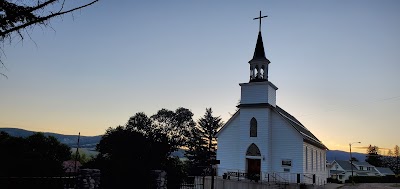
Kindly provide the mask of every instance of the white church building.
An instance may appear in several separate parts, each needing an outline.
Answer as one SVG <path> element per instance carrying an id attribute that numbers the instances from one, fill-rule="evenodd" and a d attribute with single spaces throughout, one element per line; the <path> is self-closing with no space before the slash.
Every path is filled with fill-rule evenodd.
<path id="1" fill-rule="evenodd" d="M 265 55 L 262 37 L 260 29 L 253 57 L 249 62 L 250 72 L 250 78 L 248 83 L 240 83 L 241 91 L 241 99 L 236 112 L 217 133 L 217 159 L 221 161 L 217 166 L 217 172 L 218 176 L 227 176 L 237 178 L 250 179 L 263 182 L 277 181 L 291 183 L 302 183 L 320 185 L 325 184 L 328 176 L 326 166 L 326 154 L 327 148 L 324 144 L 293 116 L 284 110 L 276 104 L 276 92 L 278 88 L 268 80 L 268 66 L 270 62 Z"/>

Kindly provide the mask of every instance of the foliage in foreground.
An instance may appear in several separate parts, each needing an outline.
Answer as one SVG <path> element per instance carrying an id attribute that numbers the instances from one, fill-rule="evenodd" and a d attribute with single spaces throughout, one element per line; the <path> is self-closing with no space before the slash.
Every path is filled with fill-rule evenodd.
<path id="1" fill-rule="evenodd" d="M 149 118 L 145 113 L 140 112 L 131 117 L 125 126 L 119 126 L 115 128 L 109 128 L 103 136 L 96 148 L 99 153 L 92 161 L 88 162 L 87 166 L 91 168 L 99 168 L 101 171 L 102 187 L 107 188 L 112 188 L 135 187 L 138 183 L 142 183 L 147 187 L 151 187 L 154 183 L 154 179 L 152 175 L 152 170 L 163 170 L 167 171 L 168 182 L 168 188 L 178 188 L 184 176 L 184 164 L 178 158 L 170 156 L 171 153 L 180 147 L 185 144 L 186 138 L 184 134 L 189 127 L 194 123 L 192 119 L 192 113 L 188 110 L 183 108 L 179 108 L 175 111 L 163 109 L 156 114 Z"/>
<path id="2" fill-rule="evenodd" d="M 26 177 L 34 176 L 38 177 L 45 176 L 59 176 L 64 174 L 64 170 L 61 162 L 71 159 L 71 154 L 70 147 L 59 142 L 55 137 L 49 136 L 44 136 L 43 133 L 36 133 L 26 138 L 18 137 L 13 137 L 5 132 L 0 132 L 0 150 L 1 154 L 0 159 L 0 177 L 10 177 L 8 176 L 19 177 L 23 176 Z"/>
<path id="3" fill-rule="evenodd" d="M 99 1 L 100 0 L 93 0 L 89 1 L 83 0 L 78 3 L 82 3 L 78 6 L 76 2 L 65 0 L 38 0 L 34 1 L 30 0 L 0 0 L 0 42 L 3 43 L 7 40 L 10 44 L 14 40 L 20 38 L 21 42 L 26 36 L 30 37 L 29 29 L 31 29 L 35 26 L 47 26 L 50 24 L 50 20 L 56 17 L 71 13 L 89 6 Z M 6 67 L 1 60 L 1 56 L 4 51 L 0 52 L 0 69 Z M 7 76 L 0 72 L 0 75 Z M 0 50 L 3 50 L 1 45 Z"/>
<path id="4" fill-rule="evenodd" d="M 197 126 L 192 118 L 193 114 L 190 110 L 180 107 L 174 111 L 162 109 L 155 114 L 149 117 L 144 112 L 139 112 L 129 118 L 126 125 L 107 129 L 96 149 L 99 153 L 95 158 L 87 163 L 87 167 L 100 169 L 102 174 L 102 187 L 106 188 L 135 187 L 136 183 L 141 182 L 147 187 L 153 186 L 154 182 L 152 175 L 152 170 L 165 170 L 167 173 L 167 183 L 169 189 L 178 188 L 181 182 L 185 179 L 188 174 L 194 174 L 198 167 L 200 172 L 206 167 L 210 165 L 210 159 L 215 159 L 216 145 L 215 135 L 217 131 L 222 125 L 221 118 L 212 116 L 212 112 L 211 108 L 206 109 L 205 115 L 199 119 Z M 171 153 L 182 148 L 188 148 L 186 156 L 190 161 L 183 161 L 176 157 L 171 156 Z"/>

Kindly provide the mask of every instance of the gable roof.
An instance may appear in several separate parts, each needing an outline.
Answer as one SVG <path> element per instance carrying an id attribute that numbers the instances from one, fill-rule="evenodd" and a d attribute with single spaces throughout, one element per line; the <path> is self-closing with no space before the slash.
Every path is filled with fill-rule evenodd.
<path id="1" fill-rule="evenodd" d="M 365 162 L 353 161 L 353 165 L 361 166 L 366 167 L 375 167 L 367 162 Z"/>
<path id="2" fill-rule="evenodd" d="M 303 136 L 303 140 L 306 142 L 316 146 L 322 149 L 327 149 L 325 150 L 329 149 L 316 137 L 304 126 L 293 116 L 278 106 L 271 108 L 280 115 L 290 124 Z"/>
<path id="3" fill-rule="evenodd" d="M 302 135 L 304 141 L 322 149 L 324 149 L 328 150 L 328 148 L 316 137 L 304 126 L 293 116 L 278 106 L 275 107 L 266 103 L 264 104 L 250 104 L 248 105 L 256 106 L 260 106 L 270 108 L 274 111 L 284 119 L 297 131 Z M 240 111 L 240 109 L 238 109 L 235 113 L 223 126 L 216 134 L 215 136 L 218 137 L 219 133 L 221 133 L 226 127 L 228 125 L 239 115 Z M 241 108 L 241 105 L 237 106 Z M 242 107 L 244 106 L 243 104 Z"/>
<path id="4" fill-rule="evenodd" d="M 345 171 L 351 171 L 351 163 L 349 161 L 343 160 L 335 160 L 333 161 L 340 165 Z M 354 165 L 353 163 L 353 169 L 354 171 L 358 169 L 354 166 Z"/>
<path id="5" fill-rule="evenodd" d="M 232 120 L 238 116 L 240 109 L 238 109 L 226 123 L 219 129 L 215 135 L 215 137 L 218 137 L 219 133 L 221 133 L 226 127 L 228 125 L 232 122 Z"/>
<path id="6" fill-rule="evenodd" d="M 382 167 L 375 167 L 378 172 L 385 175 L 395 175 L 395 174 L 390 168 Z"/>

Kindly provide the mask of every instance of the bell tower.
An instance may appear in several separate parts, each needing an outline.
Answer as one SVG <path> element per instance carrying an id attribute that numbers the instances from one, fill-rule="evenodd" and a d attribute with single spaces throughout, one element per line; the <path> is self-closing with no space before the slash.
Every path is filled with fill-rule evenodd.
<path id="1" fill-rule="evenodd" d="M 239 107 L 261 107 L 276 106 L 276 91 L 278 88 L 268 80 L 268 68 L 270 61 L 266 58 L 265 53 L 261 31 L 261 19 L 268 16 L 261 16 L 261 10 L 260 12 L 260 16 L 253 19 L 259 19 L 259 30 L 256 44 L 253 56 L 253 58 L 248 62 L 250 66 L 250 78 L 248 83 L 240 83 L 241 89 L 241 99 Z"/>
<path id="2" fill-rule="evenodd" d="M 250 66 L 250 82 L 253 82 L 268 81 L 268 66 L 270 62 L 265 56 L 265 52 L 263 44 L 262 36 L 261 31 L 261 20 L 262 18 L 266 18 L 268 16 L 261 16 L 261 10 L 260 12 L 260 16 L 252 20 L 259 19 L 259 31 L 256 45 L 253 57 L 249 62 Z"/>
<path id="3" fill-rule="evenodd" d="M 262 31 L 259 31 L 256 45 L 253 57 L 249 62 L 250 66 L 250 82 L 268 81 L 268 66 L 270 62 L 265 56 L 265 54 L 262 37 L 261 32 Z"/>

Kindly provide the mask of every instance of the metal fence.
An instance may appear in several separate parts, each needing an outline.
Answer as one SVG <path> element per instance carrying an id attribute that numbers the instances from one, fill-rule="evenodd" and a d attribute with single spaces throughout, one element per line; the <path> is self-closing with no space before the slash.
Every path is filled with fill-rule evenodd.
<path id="1" fill-rule="evenodd" d="M 190 176 L 185 180 L 186 181 L 181 184 L 180 189 L 205 189 L 205 176 Z"/>
<path id="2" fill-rule="evenodd" d="M 223 179 L 236 180 L 238 181 L 243 180 L 248 180 L 257 182 L 262 183 L 281 183 L 285 184 L 294 183 L 300 184 L 301 183 L 312 184 L 316 184 L 317 175 L 312 173 L 301 173 L 279 172 L 261 172 L 258 174 L 250 174 L 243 170 L 225 169 L 219 169 L 220 174 L 221 172 L 223 173 L 222 177 Z"/>

